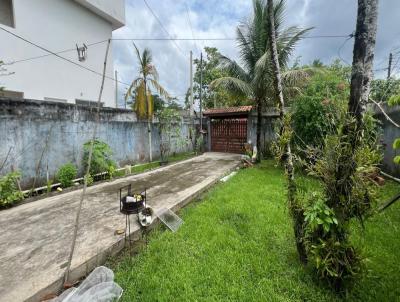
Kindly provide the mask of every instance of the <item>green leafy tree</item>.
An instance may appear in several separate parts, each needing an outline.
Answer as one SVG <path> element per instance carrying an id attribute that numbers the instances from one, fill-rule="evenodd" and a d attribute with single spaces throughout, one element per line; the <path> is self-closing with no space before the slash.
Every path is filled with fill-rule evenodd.
<path id="1" fill-rule="evenodd" d="M 225 107 L 243 105 L 248 103 L 249 101 L 242 96 L 233 96 L 223 89 L 218 88 L 216 89 L 211 89 L 210 85 L 212 81 L 228 75 L 228 71 L 218 68 L 221 55 L 216 47 L 205 47 L 206 56 L 203 58 L 202 69 L 203 72 L 202 77 L 202 102 L 203 108 Z M 194 100 L 199 101 L 200 97 L 200 59 L 196 58 L 194 61 L 194 65 L 196 66 L 196 70 L 193 81 L 194 81 L 193 89 L 194 95 Z M 189 100 L 189 95 L 188 93 L 186 103 L 188 108 Z"/>
<path id="2" fill-rule="evenodd" d="M 134 95 L 135 97 L 133 105 L 133 109 L 136 113 L 138 118 L 147 119 L 149 147 L 149 160 L 152 161 L 151 134 L 151 122 L 154 112 L 154 103 L 152 91 L 156 92 L 161 96 L 167 99 L 170 97 L 167 92 L 159 83 L 159 76 L 156 67 L 154 66 L 152 56 L 150 50 L 145 48 L 141 54 L 135 43 L 133 43 L 139 64 L 139 69 L 138 71 L 139 75 L 132 83 L 128 89 L 125 97 L 128 99 Z"/>
<path id="3" fill-rule="evenodd" d="M 253 3 L 253 16 L 247 21 L 242 23 L 237 29 L 237 39 L 242 65 L 224 56 L 220 56 L 219 62 L 219 66 L 227 75 L 214 80 L 211 84 L 212 87 L 218 89 L 224 89 L 234 96 L 240 97 L 252 101 L 257 108 L 257 137 L 258 161 L 260 160 L 261 148 L 261 116 L 263 108 L 266 104 L 275 106 L 278 103 L 276 94 L 273 87 L 273 73 L 270 53 L 268 47 L 269 43 L 268 32 L 268 16 L 265 1 L 261 0 L 255 0 Z M 307 75 L 305 71 L 296 69 L 288 70 L 287 68 L 290 56 L 293 51 L 295 46 L 304 36 L 311 29 L 301 29 L 295 25 L 287 28 L 283 28 L 283 24 L 285 11 L 285 1 L 281 0 L 274 3 L 274 19 L 275 23 L 278 52 L 278 58 L 282 71 L 282 77 L 284 93 L 291 93 L 293 88 L 300 79 L 304 79 Z"/>

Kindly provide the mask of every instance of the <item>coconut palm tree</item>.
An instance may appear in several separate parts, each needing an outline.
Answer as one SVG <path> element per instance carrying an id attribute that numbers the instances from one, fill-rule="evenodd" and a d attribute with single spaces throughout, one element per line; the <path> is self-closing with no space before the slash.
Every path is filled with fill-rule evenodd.
<path id="1" fill-rule="evenodd" d="M 264 104 L 275 105 L 277 102 L 273 84 L 274 79 L 272 65 L 269 52 L 268 33 L 269 24 L 266 4 L 264 0 L 253 0 L 253 16 L 247 21 L 241 23 L 237 29 L 237 41 L 242 65 L 224 56 L 221 56 L 219 67 L 227 71 L 230 76 L 220 78 L 211 82 L 211 87 L 221 87 L 233 94 L 253 100 L 257 110 L 257 160 L 260 161 L 261 147 L 261 129 L 262 111 Z M 274 17 L 275 23 L 277 44 L 279 55 L 279 62 L 283 69 L 282 78 L 284 88 L 284 92 L 289 93 L 296 88 L 294 84 L 307 76 L 306 70 L 287 70 L 288 63 L 295 46 L 311 28 L 304 29 L 294 26 L 283 28 L 283 24 L 285 8 L 285 0 L 280 0 L 274 3 Z"/>
<path id="2" fill-rule="evenodd" d="M 139 64 L 139 69 L 138 71 L 139 75 L 132 83 L 127 91 L 125 98 L 127 99 L 134 96 L 133 109 L 136 113 L 139 119 L 147 119 L 149 150 L 149 161 L 152 161 L 152 148 L 151 144 L 152 140 L 151 129 L 151 122 L 153 118 L 154 104 L 152 93 L 152 91 L 157 93 L 161 96 L 170 99 L 169 95 L 165 89 L 158 83 L 159 77 L 156 67 L 153 65 L 151 51 L 146 47 L 141 54 L 137 46 L 133 43 Z"/>

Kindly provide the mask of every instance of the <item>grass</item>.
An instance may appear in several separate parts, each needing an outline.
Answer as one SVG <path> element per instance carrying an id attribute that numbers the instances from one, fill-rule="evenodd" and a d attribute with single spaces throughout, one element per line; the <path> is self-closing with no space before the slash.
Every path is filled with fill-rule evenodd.
<path id="1" fill-rule="evenodd" d="M 194 202 L 181 211 L 180 215 L 185 222 L 176 234 L 165 230 L 160 227 L 151 232 L 149 245 L 136 256 L 123 255 L 110 263 L 115 273 L 116 281 L 125 290 L 121 301 L 340 301 L 339 297 L 316 282 L 311 271 L 301 266 L 298 260 L 294 244 L 291 224 L 286 208 L 284 180 L 281 170 L 268 161 L 255 168 L 242 170 L 227 182 L 219 184 L 206 194 L 201 202 Z M 357 246 L 363 247 L 363 252 L 369 259 L 367 264 L 369 271 L 348 296 L 347 301 L 396 301 L 400 295 L 400 265 L 398 261 L 400 246 L 400 202 L 367 221 L 363 231 L 358 225 L 352 226 L 354 231 L 353 240 Z M 399 186 L 389 182 L 382 191 L 383 201 L 399 190 Z M 302 186 L 311 189 L 317 186 L 316 182 L 308 178 L 302 178 Z"/>
<path id="2" fill-rule="evenodd" d="M 131 173 L 136 174 L 141 173 L 160 167 L 160 161 L 153 161 L 153 162 L 137 165 L 131 167 Z M 188 159 L 196 155 L 192 152 L 183 152 L 185 153 L 181 153 L 170 156 L 168 162 L 171 163 Z M 125 171 L 120 171 L 116 173 L 116 176 L 123 176 L 125 175 Z"/>

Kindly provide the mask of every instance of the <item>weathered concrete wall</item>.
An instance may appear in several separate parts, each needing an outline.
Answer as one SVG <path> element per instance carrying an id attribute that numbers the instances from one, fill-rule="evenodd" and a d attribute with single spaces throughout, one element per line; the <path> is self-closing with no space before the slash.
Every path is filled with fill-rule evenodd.
<path id="1" fill-rule="evenodd" d="M 271 144 L 276 137 L 275 132 L 274 125 L 275 121 L 278 116 L 275 112 L 264 112 L 262 118 L 261 137 L 261 141 L 262 151 L 264 155 L 269 155 L 270 151 L 269 149 Z M 249 117 L 248 124 L 248 142 L 254 145 L 256 144 L 257 134 L 257 116 L 256 112 L 252 112 Z"/>
<path id="2" fill-rule="evenodd" d="M 382 170 L 394 176 L 400 177 L 400 166 L 394 163 L 393 159 L 395 156 L 400 154 L 400 150 L 394 150 L 392 146 L 395 139 L 400 137 L 400 129 L 395 126 L 387 120 L 379 109 L 375 109 L 376 116 L 382 123 L 383 133 L 382 138 L 382 142 L 384 150 L 384 158 L 382 164 Z M 400 106 L 392 107 L 384 106 L 384 110 L 392 119 L 398 123 L 400 122 Z"/>
<path id="3" fill-rule="evenodd" d="M 0 172 L 0 174 L 4 174 L 13 168 L 21 171 L 23 175 L 22 185 L 26 187 L 33 181 L 40 158 L 42 157 L 38 183 L 45 181 L 47 172 L 52 179 L 60 166 L 68 162 L 73 162 L 82 173 L 82 164 L 83 144 L 91 139 L 96 115 L 96 108 L 72 104 L 32 100 L 26 100 L 22 101 L 6 99 L 0 99 L 0 168 L 5 159 L 6 161 L 4 167 Z M 142 162 L 148 159 L 148 144 L 147 123 L 137 120 L 135 114 L 130 110 L 110 108 L 102 108 L 100 112 L 100 121 L 97 134 L 97 138 L 109 144 L 113 151 L 113 159 L 121 166 L 130 163 Z M 189 140 L 189 129 L 191 121 L 181 121 L 181 138 L 175 138 L 171 152 L 181 152 L 191 150 L 191 144 Z M 159 134 L 158 123 L 154 122 L 152 129 L 152 138 L 153 158 L 158 158 L 160 154 L 159 147 Z"/>

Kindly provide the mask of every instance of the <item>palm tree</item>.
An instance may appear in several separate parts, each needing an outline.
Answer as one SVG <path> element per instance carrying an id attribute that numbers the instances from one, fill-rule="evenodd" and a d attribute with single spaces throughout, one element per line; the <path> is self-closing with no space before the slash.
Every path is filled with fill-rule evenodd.
<path id="1" fill-rule="evenodd" d="M 151 131 L 151 123 L 154 111 L 154 103 L 152 93 L 152 89 L 161 96 L 167 99 L 169 98 L 167 91 L 158 83 L 159 77 L 156 67 L 152 63 L 152 56 L 150 50 L 146 47 L 141 54 L 135 43 L 133 43 L 139 63 L 139 75 L 131 84 L 125 96 L 126 100 L 134 95 L 135 97 L 133 104 L 133 109 L 136 113 L 139 119 L 147 119 L 149 149 L 149 161 L 152 161 L 152 148 L 151 144 L 152 140 Z"/>
<path id="2" fill-rule="evenodd" d="M 274 77 L 269 49 L 269 41 L 268 32 L 269 24 L 266 4 L 264 0 L 253 0 L 253 17 L 247 21 L 240 24 L 237 29 L 237 39 L 242 65 L 224 56 L 220 58 L 220 68 L 226 70 L 230 76 L 220 78 L 212 82 L 211 86 L 216 88 L 221 87 L 238 96 L 245 97 L 252 100 L 256 106 L 257 110 L 257 161 L 260 161 L 261 147 L 261 129 L 262 111 L 264 104 L 275 105 L 277 102 L 273 84 Z M 294 84 L 300 79 L 304 79 L 307 75 L 306 71 L 302 70 L 286 70 L 290 56 L 297 42 L 312 28 L 302 29 L 296 26 L 292 26 L 287 28 L 282 29 L 285 9 L 285 0 L 279 0 L 274 5 L 274 15 L 277 44 L 279 55 L 279 62 L 283 69 L 282 78 L 284 88 L 284 92 L 288 93 L 294 88 Z"/>

